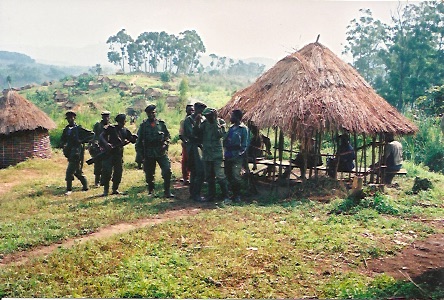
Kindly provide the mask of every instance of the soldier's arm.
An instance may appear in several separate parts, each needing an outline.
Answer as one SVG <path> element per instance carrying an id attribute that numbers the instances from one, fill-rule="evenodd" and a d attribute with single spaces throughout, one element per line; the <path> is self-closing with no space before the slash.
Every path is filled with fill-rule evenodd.
<path id="1" fill-rule="evenodd" d="M 135 145 L 136 152 L 139 154 L 142 154 L 143 152 L 143 145 L 144 127 L 144 123 L 142 123 L 139 128 L 137 134 L 138 137 L 137 138 Z"/>
<path id="2" fill-rule="evenodd" d="M 248 133 L 246 128 L 244 127 L 242 127 L 241 134 L 241 154 L 242 154 L 246 151 L 248 143 Z"/>

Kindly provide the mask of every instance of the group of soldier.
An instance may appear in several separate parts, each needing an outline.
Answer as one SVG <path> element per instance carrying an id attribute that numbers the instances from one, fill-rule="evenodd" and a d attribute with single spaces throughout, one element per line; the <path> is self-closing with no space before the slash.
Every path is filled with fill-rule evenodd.
<path id="1" fill-rule="evenodd" d="M 79 179 L 84 191 L 88 190 L 87 180 L 82 171 L 85 143 L 89 142 L 89 149 L 92 157 L 86 163 L 94 163 L 95 187 L 103 186 L 103 196 L 109 195 L 111 182 L 111 194 L 122 194 L 118 189 L 122 179 L 123 165 L 123 152 L 124 146 L 130 143 L 135 144 L 136 154 L 136 162 L 143 168 L 149 196 L 154 194 L 154 177 L 156 165 L 160 167 L 163 180 L 164 197 L 173 198 L 170 187 L 172 173 L 168 150 L 171 137 L 164 121 L 157 118 L 155 104 L 147 105 L 145 110 L 147 117 L 140 126 L 136 135 L 132 134 L 125 126 L 126 122 L 126 114 L 118 114 L 115 118 L 116 124 L 110 124 L 110 111 L 102 111 L 102 120 L 96 123 L 92 131 L 87 130 L 76 124 L 76 113 L 70 110 L 66 114 L 67 124 L 63 131 L 61 139 L 61 146 L 68 161 L 68 166 L 66 170 L 66 195 L 71 194 L 74 177 Z M 241 182 L 241 170 L 247 150 L 248 134 L 247 128 L 241 121 L 243 115 L 240 110 L 232 111 L 230 119 L 231 125 L 228 129 L 224 120 L 218 117 L 217 111 L 200 102 L 186 106 L 187 115 L 181 123 L 179 135 L 182 142 L 182 162 L 183 184 L 189 184 L 190 198 L 196 201 L 214 201 L 216 197 L 216 183 L 220 186 L 223 202 L 240 201 Z M 208 192 L 206 197 L 201 196 L 202 187 L 205 181 L 208 185 Z M 233 194 L 230 200 L 229 191 Z"/>

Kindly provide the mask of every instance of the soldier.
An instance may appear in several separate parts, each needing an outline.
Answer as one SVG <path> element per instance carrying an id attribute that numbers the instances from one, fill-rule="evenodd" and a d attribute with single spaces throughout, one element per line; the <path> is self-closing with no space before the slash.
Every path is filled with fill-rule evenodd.
<path id="1" fill-rule="evenodd" d="M 79 179 L 82 184 L 82 190 L 87 192 L 88 188 L 87 180 L 83 173 L 83 164 L 84 150 L 83 143 L 91 139 L 93 135 L 92 131 L 85 130 L 75 123 L 76 113 L 72 111 L 68 111 L 65 115 L 68 123 L 64 129 L 61 138 L 61 147 L 63 148 L 63 152 L 68 161 L 68 165 L 65 178 L 66 182 L 66 191 L 65 195 L 70 195 L 72 192 L 72 181 L 74 180 L 74 176 Z"/>
<path id="2" fill-rule="evenodd" d="M 208 190 L 207 201 L 214 201 L 216 194 L 216 181 L 219 184 L 224 202 L 229 202 L 227 182 L 223 169 L 223 148 L 222 141 L 226 134 L 225 123 L 223 119 L 217 117 L 217 112 L 215 109 L 205 108 L 202 114 L 205 118 L 200 124 L 200 117 L 196 118 L 196 125 L 193 129 L 195 135 L 199 137 L 199 140 L 202 140 L 202 148 L 203 152 L 202 159 L 204 163 L 205 177 L 208 184 Z"/>
<path id="3" fill-rule="evenodd" d="M 194 113 L 194 108 L 193 104 L 187 104 L 186 109 L 186 117 L 180 122 L 179 137 L 181 139 L 182 143 L 181 142 L 182 150 L 182 158 L 181 163 L 182 177 L 181 182 L 182 180 L 184 185 L 185 185 L 190 183 L 189 178 L 190 171 L 187 152 L 186 149 L 186 141 L 184 137 L 184 122 L 187 117 Z"/>
<path id="4" fill-rule="evenodd" d="M 145 111 L 147 115 L 148 119 L 141 124 L 139 129 L 137 141 L 135 146 L 136 148 L 137 155 L 143 157 L 144 161 L 143 165 L 145 174 L 145 179 L 148 186 L 148 194 L 153 196 L 154 190 L 154 178 L 156 163 L 156 161 L 159 165 L 164 182 L 164 196 L 168 198 L 173 198 L 174 196 L 170 190 L 170 183 L 172 174 L 170 161 L 167 155 L 170 139 L 170 134 L 164 121 L 156 118 L 156 106 L 152 104 L 146 107 Z"/>
<path id="5" fill-rule="evenodd" d="M 123 152 L 124 146 L 130 142 L 135 143 L 137 138 L 125 127 L 126 121 L 126 114 L 119 114 L 115 117 L 116 125 L 108 125 L 100 135 L 100 140 L 103 145 L 105 145 L 106 153 L 103 159 L 103 165 L 101 183 L 104 187 L 104 191 L 102 196 L 107 196 L 109 192 L 109 183 L 112 176 L 112 195 L 121 194 L 118 190 L 121 181 L 123 170 Z"/>
<path id="6" fill-rule="evenodd" d="M 225 153 L 225 172 L 233 194 L 233 201 L 238 202 L 240 201 L 240 192 L 242 183 L 240 173 L 242 166 L 246 149 L 247 149 L 248 131 L 246 126 L 241 121 L 243 114 L 241 110 L 233 110 L 230 119 L 231 125 L 224 141 Z"/>
<path id="7" fill-rule="evenodd" d="M 196 121 L 201 119 L 203 110 L 206 108 L 206 105 L 200 102 L 196 102 L 194 105 L 194 113 L 187 117 L 184 121 L 183 141 L 184 141 L 186 145 L 186 149 L 189 161 L 190 175 L 190 196 L 192 200 L 199 201 L 204 201 L 205 199 L 200 197 L 201 189 L 203 184 L 204 178 L 204 168 L 202 160 L 201 149 L 201 142 L 198 137 L 194 134 L 193 129 L 196 125 Z"/>
<path id="8" fill-rule="evenodd" d="M 101 116 L 103 120 L 96 122 L 93 128 L 94 136 L 92 141 L 89 147 L 91 156 L 93 157 L 97 155 L 104 150 L 104 145 L 100 141 L 100 135 L 109 124 L 110 118 L 110 111 L 102 111 Z M 95 186 L 98 187 L 100 186 L 102 170 L 102 159 L 98 159 L 94 161 L 94 164 Z"/>

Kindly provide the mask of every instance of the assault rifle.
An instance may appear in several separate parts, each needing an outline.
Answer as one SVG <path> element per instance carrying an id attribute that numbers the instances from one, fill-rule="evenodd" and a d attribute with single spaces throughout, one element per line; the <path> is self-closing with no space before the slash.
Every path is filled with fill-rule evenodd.
<path id="1" fill-rule="evenodd" d="M 90 165 L 104 158 L 111 150 L 128 145 L 130 143 L 135 143 L 136 139 L 137 139 L 137 135 L 132 135 L 131 140 L 127 140 L 120 143 L 119 144 L 107 149 L 108 150 L 103 151 L 91 158 L 87 160 L 86 161 L 87 164 Z"/>

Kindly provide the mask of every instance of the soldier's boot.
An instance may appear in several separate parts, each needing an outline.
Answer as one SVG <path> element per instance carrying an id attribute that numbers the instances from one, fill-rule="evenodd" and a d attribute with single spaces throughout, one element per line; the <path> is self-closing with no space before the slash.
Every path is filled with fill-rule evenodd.
<path id="1" fill-rule="evenodd" d="M 66 180 L 66 190 L 65 195 L 70 195 L 72 192 L 72 180 L 68 180 L 67 182 Z"/>
<path id="2" fill-rule="evenodd" d="M 102 195 L 103 196 L 107 196 L 109 193 L 109 183 L 105 183 L 103 184 L 104 190 L 104 191 Z"/>
<path id="3" fill-rule="evenodd" d="M 148 185 L 148 195 L 150 196 L 154 195 L 154 184 L 153 182 L 149 182 Z"/>
<path id="4" fill-rule="evenodd" d="M 95 175 L 95 187 L 99 187 L 100 185 L 101 176 L 99 175 Z"/>
<path id="5" fill-rule="evenodd" d="M 119 191 L 118 190 L 119 184 L 115 183 L 113 183 L 112 188 L 112 194 L 114 195 L 116 195 L 123 194 Z"/>
<path id="6" fill-rule="evenodd" d="M 174 194 L 171 193 L 170 188 L 170 177 L 166 178 L 165 177 L 164 184 L 164 197 L 169 198 L 174 198 Z"/>
<path id="7" fill-rule="evenodd" d="M 210 182 L 212 183 L 208 183 L 208 191 L 206 199 L 208 201 L 214 201 L 215 199 L 216 193 L 216 189 L 215 182 Z"/>
<path id="8" fill-rule="evenodd" d="M 82 189 L 83 191 L 87 191 L 89 190 L 87 181 L 86 177 L 82 176 L 84 177 L 80 177 L 79 179 L 82 184 Z"/>
<path id="9" fill-rule="evenodd" d="M 220 184 L 221 192 L 222 192 L 222 196 L 224 201 L 228 201 L 229 199 L 229 195 L 227 182 L 226 181 L 222 181 L 218 184 Z"/>

